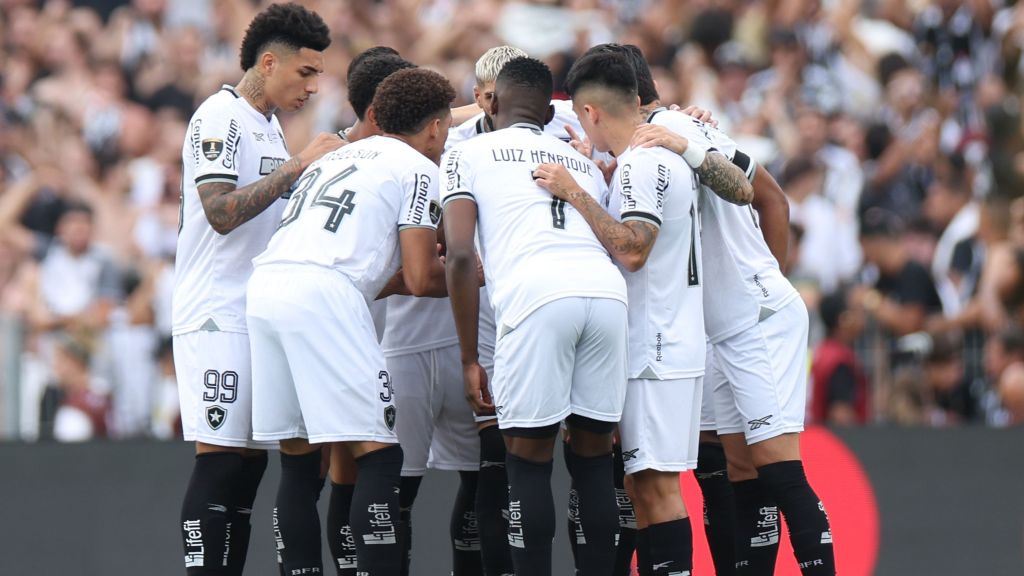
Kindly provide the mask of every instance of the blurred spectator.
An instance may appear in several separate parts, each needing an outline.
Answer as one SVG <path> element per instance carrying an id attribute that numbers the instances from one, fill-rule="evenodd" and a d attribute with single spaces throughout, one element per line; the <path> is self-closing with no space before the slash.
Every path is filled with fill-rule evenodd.
<path id="1" fill-rule="evenodd" d="M 861 225 L 860 234 L 865 262 L 875 267 L 877 271 L 877 278 L 873 288 L 862 286 L 852 293 L 853 302 L 878 320 L 879 324 L 894 336 L 903 336 L 924 329 L 928 316 L 941 313 L 941 304 L 932 279 L 927 269 L 910 258 L 904 243 L 904 225 L 894 216 L 878 209 L 873 209 L 864 215 Z"/>
<path id="2" fill-rule="evenodd" d="M 819 310 L 826 332 L 825 338 L 815 350 L 811 368 L 812 390 L 811 415 L 816 422 L 842 426 L 867 423 L 869 406 L 867 380 L 852 346 L 864 329 L 863 313 L 847 306 L 848 291 L 841 289 L 821 299 Z"/>
<path id="3" fill-rule="evenodd" d="M 44 392 L 40 414 L 40 437 L 65 442 L 76 442 L 107 437 L 107 421 L 109 413 L 109 398 L 100 390 L 104 387 L 92 378 L 89 368 L 91 357 L 91 345 L 86 337 L 61 333 L 55 350 L 53 379 Z"/>
<path id="4" fill-rule="evenodd" d="M 929 188 L 924 206 L 924 213 L 931 225 L 941 234 L 936 244 L 931 269 L 942 304 L 944 315 L 953 316 L 959 313 L 971 295 L 970 291 L 962 292 L 962 276 L 953 270 L 953 260 L 956 246 L 976 234 L 980 217 L 978 204 L 973 201 L 969 175 L 962 157 L 954 156 L 941 163 L 936 179 Z"/>
<path id="5" fill-rule="evenodd" d="M 1024 425 L 1024 363 L 1017 363 L 1010 365 L 999 380 L 999 393 L 1001 400 L 1007 411 L 1008 415 L 1007 425 L 1014 426 Z"/>
<path id="6" fill-rule="evenodd" d="M 924 363 L 924 380 L 927 392 L 926 423 L 933 426 L 945 426 L 968 423 L 974 419 L 977 413 L 977 400 L 972 397 L 970 388 L 965 380 L 961 349 L 961 344 L 957 339 L 946 337 L 933 339 L 931 351 L 926 355 Z"/>
<path id="7" fill-rule="evenodd" d="M 780 182 L 789 200 L 791 222 L 802 227 L 803 235 L 799 245 L 799 261 L 791 273 L 804 278 L 814 279 L 824 293 L 832 292 L 846 278 L 853 275 L 860 259 L 859 248 L 850 236 L 842 233 L 844 227 L 835 204 L 824 197 L 822 190 L 826 177 L 825 166 L 813 157 L 797 157 L 786 164 Z"/>

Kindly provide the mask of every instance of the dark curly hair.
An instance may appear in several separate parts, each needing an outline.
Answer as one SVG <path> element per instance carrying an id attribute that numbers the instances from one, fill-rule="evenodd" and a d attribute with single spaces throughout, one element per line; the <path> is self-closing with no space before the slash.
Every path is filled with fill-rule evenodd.
<path id="1" fill-rule="evenodd" d="M 240 51 L 240 62 L 242 70 L 246 71 L 255 65 L 258 55 L 268 44 L 275 43 L 282 44 L 294 50 L 307 48 L 318 51 L 324 51 L 331 43 L 330 32 L 327 26 L 319 15 L 298 4 L 292 2 L 284 4 L 273 4 L 253 18 L 245 34 Z"/>
<path id="2" fill-rule="evenodd" d="M 415 65 L 397 56 L 391 55 L 383 55 L 363 59 L 360 65 L 353 70 L 349 77 L 348 84 L 348 99 L 356 115 L 361 121 L 364 117 L 367 109 L 373 101 L 374 96 L 381 82 L 396 71 L 417 67 Z"/>
<path id="3" fill-rule="evenodd" d="M 386 133 L 402 135 L 412 135 L 423 129 L 427 122 L 448 112 L 451 104 L 455 97 L 455 92 L 448 80 L 439 73 L 421 68 L 399 70 L 387 77 L 378 87 L 372 103 L 375 111 L 377 124 Z"/>
<path id="4" fill-rule="evenodd" d="M 347 82 L 351 82 L 352 74 L 366 59 L 381 56 L 393 56 L 400 57 L 399 52 L 393 48 L 386 46 L 374 46 L 356 55 L 350 62 L 346 74 Z"/>
<path id="5" fill-rule="evenodd" d="M 533 89 L 545 94 L 549 101 L 553 88 L 553 81 L 551 72 L 547 65 L 538 59 L 527 57 L 517 57 L 507 62 L 501 69 L 496 79 L 496 84 L 501 84 Z"/>

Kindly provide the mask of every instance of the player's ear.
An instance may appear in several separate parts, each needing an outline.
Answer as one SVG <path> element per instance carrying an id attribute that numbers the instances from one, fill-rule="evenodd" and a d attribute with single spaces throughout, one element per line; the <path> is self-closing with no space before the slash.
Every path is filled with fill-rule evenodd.
<path id="1" fill-rule="evenodd" d="M 488 112 L 491 118 L 495 118 L 498 113 L 499 109 L 499 99 L 497 91 L 491 98 Z"/>
<path id="2" fill-rule="evenodd" d="M 554 118 L 555 110 L 553 105 L 549 104 L 544 121 L 545 125 L 551 122 Z"/>
<path id="3" fill-rule="evenodd" d="M 641 107 L 642 105 L 641 98 L 640 100 L 639 94 L 636 98 L 635 104 L 637 108 Z"/>
<path id="4" fill-rule="evenodd" d="M 590 124 L 596 124 L 599 116 L 596 108 L 589 104 L 585 104 L 583 107 L 583 110 Z"/>
<path id="5" fill-rule="evenodd" d="M 376 120 L 376 116 L 375 111 L 372 105 L 367 107 L 367 108 L 364 114 L 366 123 L 367 121 L 374 130 L 380 130 Z"/>
<path id="6" fill-rule="evenodd" d="M 258 62 L 259 71 L 264 75 L 271 74 L 278 63 L 278 59 L 272 51 L 266 50 L 260 56 Z"/>

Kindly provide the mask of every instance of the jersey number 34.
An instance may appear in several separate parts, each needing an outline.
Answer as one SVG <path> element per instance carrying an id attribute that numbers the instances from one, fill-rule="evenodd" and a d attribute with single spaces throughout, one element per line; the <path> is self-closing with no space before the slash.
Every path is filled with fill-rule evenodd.
<path id="1" fill-rule="evenodd" d="M 329 232 L 336 233 L 345 215 L 351 214 L 356 205 L 352 201 L 355 195 L 355 191 L 344 189 L 336 196 L 328 195 L 332 187 L 357 171 L 356 165 L 351 165 L 344 170 L 327 180 L 316 190 L 311 203 L 312 208 L 320 206 L 329 208 L 330 212 L 323 228 Z M 322 174 L 322 168 L 318 168 L 302 176 L 296 184 L 296 189 L 292 196 L 288 211 L 281 221 L 279 227 L 287 226 L 299 218 L 307 197 Z"/>

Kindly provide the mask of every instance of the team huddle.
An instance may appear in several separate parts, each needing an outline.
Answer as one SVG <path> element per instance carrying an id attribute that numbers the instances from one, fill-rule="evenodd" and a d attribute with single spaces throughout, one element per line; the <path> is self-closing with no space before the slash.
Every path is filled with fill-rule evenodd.
<path id="1" fill-rule="evenodd" d="M 779 268 L 788 242 L 788 206 L 776 182 L 724 134 L 700 119 L 662 106 L 644 57 L 634 45 L 596 45 L 574 63 L 564 83 L 571 101 L 552 100 L 553 78 L 548 66 L 513 47 L 489 49 L 476 63 L 475 106 L 451 109 L 456 94 L 448 80 L 381 46 L 358 55 L 348 67 L 348 96 L 358 123 L 339 134 L 322 134 L 298 154 L 290 155 L 275 111 L 297 111 L 316 91 L 331 36 L 320 16 L 296 4 L 274 4 L 254 18 L 241 45 L 242 81 L 209 97 L 192 117 L 182 152 L 184 171 L 174 299 L 174 347 L 185 439 L 197 442 L 196 461 L 182 507 L 181 524 L 187 574 L 242 574 L 249 542 L 251 509 L 272 447 L 281 451 L 273 529 L 281 575 L 323 574 L 318 497 L 330 479 L 326 534 L 338 576 L 409 574 L 412 508 L 427 468 L 459 471 L 460 482 L 449 525 L 454 576 L 550 575 L 556 519 L 551 480 L 554 452 L 560 439 L 571 480 L 567 528 L 578 575 L 630 575 L 634 556 L 641 576 L 690 575 L 693 551 L 691 521 L 680 494 L 679 473 L 694 470 L 705 499 L 704 523 L 717 575 L 773 575 L 783 515 L 803 575 L 836 574 L 831 532 L 824 507 L 805 478 L 799 450 L 806 396 L 807 310 Z"/>

